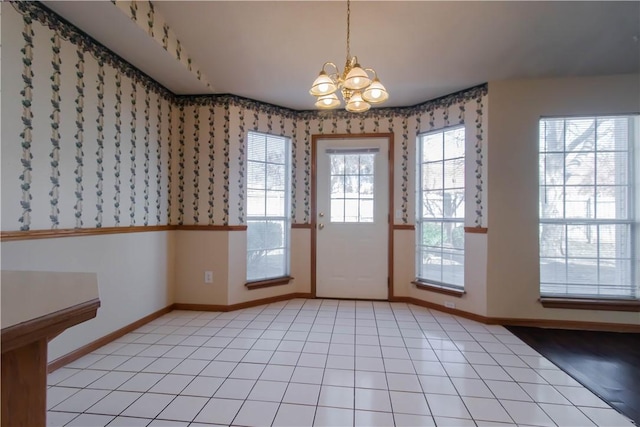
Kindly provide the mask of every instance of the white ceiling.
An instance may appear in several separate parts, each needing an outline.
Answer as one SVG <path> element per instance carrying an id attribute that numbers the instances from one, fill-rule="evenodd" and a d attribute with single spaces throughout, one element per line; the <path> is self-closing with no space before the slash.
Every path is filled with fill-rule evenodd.
<path id="1" fill-rule="evenodd" d="M 351 53 L 357 55 L 362 66 L 374 68 L 390 93 L 390 100 L 383 106 L 403 106 L 412 105 L 488 81 L 517 78 L 598 75 L 640 72 L 640 2 L 589 1 L 585 2 L 375 1 L 362 1 L 351 3 Z M 230 93 L 295 109 L 312 109 L 314 100 L 307 92 L 325 60 L 343 67 L 346 54 L 346 1 L 320 1 L 153 1 L 156 11 L 162 15 L 217 93 Z M 109 2 L 46 1 L 45 4 L 174 92 L 181 94 L 207 93 L 207 89 L 135 24 Z"/>

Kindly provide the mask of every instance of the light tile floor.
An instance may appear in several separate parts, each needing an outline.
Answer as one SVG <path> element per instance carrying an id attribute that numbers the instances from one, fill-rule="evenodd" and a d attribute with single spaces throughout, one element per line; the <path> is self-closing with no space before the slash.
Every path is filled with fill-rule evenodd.
<path id="1" fill-rule="evenodd" d="M 510 425 L 535 426 L 634 426 L 631 422 L 502 327 L 492 326 L 412 305 L 397 303 L 298 299 L 231 312 L 173 311 L 53 373 L 48 378 L 48 426 L 191 426 L 216 425 L 261 426 L 487 426 Z"/>

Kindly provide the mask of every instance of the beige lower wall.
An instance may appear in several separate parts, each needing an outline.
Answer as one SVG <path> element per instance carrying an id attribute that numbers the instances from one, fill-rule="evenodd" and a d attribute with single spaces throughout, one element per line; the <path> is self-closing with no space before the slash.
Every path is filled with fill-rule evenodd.
<path id="1" fill-rule="evenodd" d="M 228 291 L 229 259 L 240 257 L 229 252 L 229 234 L 241 232 L 215 231 L 190 231 L 180 230 L 176 232 L 175 242 L 176 282 L 175 302 L 189 304 L 222 305 L 228 305 Z M 213 283 L 205 285 L 204 278 L 205 271 L 213 271 Z"/>
<path id="2" fill-rule="evenodd" d="M 294 293 L 310 293 L 310 229 L 292 229 L 291 234 L 291 275 L 295 279 L 286 285 L 250 290 L 246 288 L 246 231 L 176 231 L 176 303 L 216 305 L 231 305 L 261 299 Z M 213 284 L 204 284 L 204 273 L 207 269 L 213 272 Z"/>
<path id="3" fill-rule="evenodd" d="M 414 287 L 411 283 L 415 278 L 415 230 L 394 230 L 393 278 L 394 297 L 407 297 L 411 295 L 411 287 Z"/>
<path id="4" fill-rule="evenodd" d="M 84 272 L 97 273 L 99 296 L 101 303 L 96 318 L 72 327 L 49 343 L 49 361 L 53 360 L 142 318 L 173 303 L 174 283 L 173 231 L 129 233 L 93 236 L 2 242 L 2 269 L 65 272 Z"/>
<path id="5" fill-rule="evenodd" d="M 466 312 L 483 316 L 487 316 L 487 283 L 486 279 L 487 265 L 487 234 L 465 233 L 465 289 L 466 293 L 460 297 L 453 296 L 418 288 L 414 285 L 410 283 L 407 296 L 443 306 L 447 303 L 453 304 L 454 308 Z M 416 270 L 412 262 L 412 272 Z"/>
<path id="6" fill-rule="evenodd" d="M 491 317 L 564 320 L 640 324 L 640 313 L 631 313 L 587 310 L 545 309 L 539 303 L 538 188 L 538 124 L 541 116 L 568 116 L 640 113 L 640 74 L 628 75 L 580 78 L 504 81 L 489 83 L 488 168 L 488 207 L 491 213 L 488 224 L 487 295 L 487 315 Z"/>

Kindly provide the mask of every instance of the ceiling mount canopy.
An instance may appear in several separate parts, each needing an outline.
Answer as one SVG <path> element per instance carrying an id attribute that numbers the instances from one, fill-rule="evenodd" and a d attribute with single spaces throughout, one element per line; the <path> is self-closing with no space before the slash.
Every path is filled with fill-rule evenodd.
<path id="1" fill-rule="evenodd" d="M 379 80 L 374 69 L 361 67 L 356 56 L 350 56 L 350 0 L 347 0 L 347 19 L 346 62 L 342 74 L 334 62 L 325 62 L 318 76 L 313 83 L 309 93 L 317 98 L 315 104 L 319 109 L 331 109 L 341 106 L 342 102 L 336 94 L 339 90 L 346 104 L 345 109 L 351 112 L 365 112 L 374 104 L 380 104 L 388 99 L 388 92 Z"/>

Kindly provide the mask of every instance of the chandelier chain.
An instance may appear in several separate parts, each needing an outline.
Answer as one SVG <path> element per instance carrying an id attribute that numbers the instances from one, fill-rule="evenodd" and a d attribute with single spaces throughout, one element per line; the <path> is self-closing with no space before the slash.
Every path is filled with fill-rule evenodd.
<path id="1" fill-rule="evenodd" d="M 346 59 L 348 63 L 351 58 L 350 51 L 350 0 L 347 0 L 347 50 L 347 54 Z"/>

